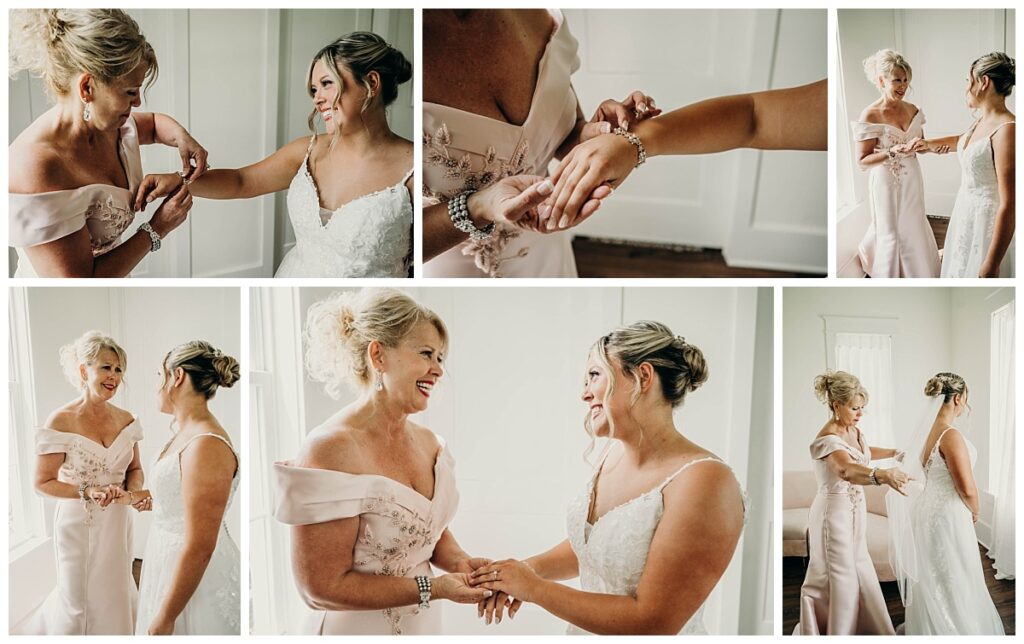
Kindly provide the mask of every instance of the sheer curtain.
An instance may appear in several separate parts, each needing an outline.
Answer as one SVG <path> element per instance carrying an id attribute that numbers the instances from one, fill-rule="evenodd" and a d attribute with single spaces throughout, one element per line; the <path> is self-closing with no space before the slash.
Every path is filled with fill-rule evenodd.
<path id="1" fill-rule="evenodd" d="M 879 446 L 891 446 L 896 444 L 893 428 L 893 409 L 894 387 L 891 334 L 850 333 L 835 333 L 835 364 L 837 370 L 848 372 L 858 377 L 870 396 L 860 425 L 869 444 Z"/>
<path id="2" fill-rule="evenodd" d="M 991 477 L 990 488 L 995 495 L 992 544 L 987 554 L 993 561 L 997 579 L 1015 579 L 1015 441 L 1014 428 L 1015 424 L 1014 307 L 1013 302 L 993 312 L 991 316 L 991 405 L 992 411 L 990 433 Z"/>

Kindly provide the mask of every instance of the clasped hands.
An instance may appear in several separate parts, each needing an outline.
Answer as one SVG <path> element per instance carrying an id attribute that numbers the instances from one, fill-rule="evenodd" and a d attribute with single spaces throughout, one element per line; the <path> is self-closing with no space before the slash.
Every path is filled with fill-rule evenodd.
<path id="1" fill-rule="evenodd" d="M 462 561 L 454 572 L 439 577 L 434 580 L 434 596 L 462 603 L 476 603 L 479 615 L 487 624 L 500 623 L 506 611 L 510 619 L 514 617 L 524 601 L 532 601 L 537 586 L 542 580 L 528 563 L 512 559 L 496 561 L 483 558 L 473 558 Z"/>
<path id="2" fill-rule="evenodd" d="M 945 154 L 951 151 L 950 146 L 946 144 L 942 144 L 919 137 L 915 137 L 904 143 L 895 145 L 889 148 L 892 154 L 898 157 L 908 157 L 923 152 L 928 152 L 938 154 Z"/>
<path id="3" fill-rule="evenodd" d="M 86 499 L 104 508 L 111 504 L 130 505 L 139 512 L 152 510 L 152 496 L 148 490 L 127 491 L 115 484 L 111 484 L 103 486 L 88 486 L 83 493 Z"/>
<path id="4" fill-rule="evenodd" d="M 555 173 L 549 178 L 531 175 L 520 175 L 507 177 L 471 196 L 470 211 L 480 213 L 481 218 L 492 222 L 513 224 L 518 227 L 544 233 L 566 230 L 579 224 L 595 212 L 601 204 L 635 167 L 637 160 L 637 149 L 623 137 L 611 133 L 616 128 L 630 129 L 634 124 L 659 115 L 662 111 L 655 106 L 654 99 L 639 91 L 633 91 L 624 101 L 607 100 L 601 103 L 591 119 L 579 131 L 579 142 L 563 159 Z"/>

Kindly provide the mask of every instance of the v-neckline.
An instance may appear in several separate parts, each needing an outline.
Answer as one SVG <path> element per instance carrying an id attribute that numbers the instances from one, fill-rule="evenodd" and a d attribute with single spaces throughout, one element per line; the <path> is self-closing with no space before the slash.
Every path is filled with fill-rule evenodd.
<path id="1" fill-rule="evenodd" d="M 556 22 L 555 27 L 550 34 L 543 53 L 538 65 L 537 79 L 533 91 L 527 115 L 521 124 L 516 124 L 506 120 L 502 120 L 444 104 L 424 101 L 424 109 L 428 105 L 485 120 L 521 131 L 529 124 L 537 109 L 537 105 L 542 89 L 543 82 L 546 78 L 546 73 L 550 67 L 550 52 L 561 31 L 565 28 L 566 18 L 560 11 L 557 16 L 549 13 Z"/>
<path id="2" fill-rule="evenodd" d="M 896 129 L 905 134 L 909 133 L 909 131 L 912 127 L 914 123 L 917 119 L 922 110 L 918 109 L 914 114 L 905 129 L 898 126 L 887 123 L 878 123 L 881 125 L 892 127 Z"/>
<path id="3" fill-rule="evenodd" d="M 312 174 L 309 164 L 310 158 L 310 154 L 308 151 L 303 162 L 303 172 L 313 190 L 318 209 L 317 217 L 320 230 L 326 230 L 336 218 L 336 215 L 356 202 L 376 196 L 393 190 L 399 187 L 405 188 L 403 184 L 408 180 L 410 174 L 406 174 L 400 181 L 380 189 L 359 196 L 352 199 L 333 210 L 322 206 L 319 188 L 315 179 Z M 324 223 L 322 219 L 319 211 L 325 211 L 330 213 L 330 218 Z"/>
<path id="4" fill-rule="evenodd" d="M 65 432 L 47 427 L 46 429 L 76 436 L 96 445 L 105 451 L 109 451 L 119 440 L 126 430 L 138 421 L 138 417 L 133 417 L 130 422 L 119 430 L 109 445 L 105 445 L 101 442 L 87 436 L 74 432 Z"/>

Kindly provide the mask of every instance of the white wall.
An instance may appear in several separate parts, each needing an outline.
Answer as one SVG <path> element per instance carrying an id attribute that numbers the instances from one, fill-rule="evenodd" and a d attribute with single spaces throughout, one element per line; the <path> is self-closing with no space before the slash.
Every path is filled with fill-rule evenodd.
<path id="1" fill-rule="evenodd" d="M 572 78 L 584 114 L 589 118 L 602 99 L 621 99 L 636 88 L 648 93 L 666 111 L 712 97 L 805 84 L 827 76 L 825 10 L 708 10 L 567 10 L 565 14 L 571 31 L 579 41 L 580 69 Z M 722 154 L 655 158 L 632 175 L 598 214 L 575 230 L 582 235 L 721 248 L 729 264 L 815 271 L 826 271 L 826 153 L 736 151 Z M 802 186 L 798 192 L 788 188 L 794 184 Z"/>
<path id="2" fill-rule="evenodd" d="M 160 76 L 145 98 L 141 110 L 167 113 L 183 124 L 208 151 L 211 167 L 241 167 L 264 158 L 295 137 L 309 135 L 305 120 L 312 106 L 306 90 L 306 75 L 313 53 L 331 41 L 356 29 L 378 31 L 414 62 L 411 9 L 367 9 L 301 10 L 286 9 L 214 10 L 129 9 L 155 50 L 160 64 Z M 161 251 L 144 259 L 135 272 L 135 276 L 270 277 L 293 240 L 283 193 L 248 200 L 228 201 L 197 199 L 188 221 L 167 238 Z M 9 81 L 9 142 L 32 121 L 49 107 L 39 80 L 22 73 Z M 388 114 L 396 133 L 412 139 L 411 83 L 406 83 Z M 146 145 L 142 156 L 145 173 L 180 170 L 180 159 L 174 149 Z M 147 221 L 155 209 L 154 205 L 138 221 Z M 8 257 L 12 275 L 15 259 Z"/>
<path id="3" fill-rule="evenodd" d="M 451 529 L 468 552 L 491 557 L 526 557 L 565 539 L 565 508 L 593 472 L 581 457 L 589 441 L 581 425 L 586 406 L 580 401 L 582 375 L 590 343 L 619 324 L 647 318 L 664 322 L 702 349 L 710 366 L 711 378 L 677 413 L 678 426 L 692 439 L 714 451 L 732 465 L 745 488 L 765 489 L 765 482 L 748 482 L 747 471 L 770 472 L 770 450 L 751 448 L 751 426 L 764 427 L 764 401 L 754 408 L 751 401 L 755 367 L 755 329 L 761 328 L 760 342 L 771 337 L 770 305 L 758 310 L 756 289 L 701 288 L 569 289 L 419 288 L 405 291 L 440 314 L 448 325 L 452 340 L 444 378 L 434 392 L 430 408 L 416 420 L 444 436 L 456 459 L 461 505 Z M 710 602 L 706 619 L 712 632 L 736 633 L 739 626 L 739 594 L 748 582 L 765 587 L 766 568 L 745 564 L 742 545 Z M 470 607 L 443 606 L 446 633 L 563 633 L 565 624 L 536 607 L 525 607 L 514 622 L 504 622 L 499 630 L 485 627 Z M 310 382 L 303 388 L 306 427 L 314 427 L 348 400 L 330 401 Z M 303 319 L 309 304 L 329 293 L 331 289 L 303 289 L 298 316 Z M 769 528 L 748 526 L 746 539 L 768 540 Z M 754 517 L 770 523 L 771 509 Z"/>
<path id="4" fill-rule="evenodd" d="M 838 105 L 838 128 L 848 128 L 865 107 L 880 96 L 865 77 L 862 64 L 865 58 L 882 48 L 892 48 L 903 54 L 913 68 L 912 88 L 906 99 L 922 109 L 927 121 L 923 130 L 930 137 L 963 133 L 974 120 L 964 98 L 969 67 L 976 58 L 992 51 L 1003 51 L 1015 58 L 1015 11 L 1011 9 L 930 10 L 844 9 L 838 12 L 838 48 L 845 102 Z M 850 266 L 857 244 L 869 225 L 871 214 L 867 201 L 867 173 L 856 168 L 852 155 L 857 152 L 855 145 L 847 158 L 837 158 L 838 181 L 853 181 L 854 202 L 840 217 L 837 245 L 837 265 L 842 276 L 859 276 L 855 266 Z M 960 168 L 954 154 L 941 156 L 925 155 L 919 156 L 925 185 L 926 208 L 929 215 L 950 216 L 960 181 Z M 1012 94 L 1006 105 L 1014 111 L 1015 98 Z"/>
<path id="5" fill-rule="evenodd" d="M 27 298 L 35 398 L 33 426 L 41 425 L 52 411 L 76 397 L 77 392 L 64 377 L 58 358 L 58 349 L 88 330 L 108 331 L 126 351 L 129 360 L 124 383 L 112 402 L 138 416 L 146 435 L 139 446 L 144 469 L 149 467 L 171 435 L 169 428 L 171 417 L 158 412 L 155 396 L 160 384 L 158 373 L 166 353 L 177 344 L 194 339 L 205 339 L 226 353 L 240 358 L 240 329 L 239 292 L 237 288 L 149 288 L 58 287 L 28 289 Z M 16 624 L 25 612 L 39 603 L 55 582 L 52 559 L 52 544 L 48 541 L 26 557 L 10 562 L 11 583 L 21 589 L 16 603 L 12 596 L 10 624 Z M 219 391 L 209 405 L 240 451 L 240 392 L 238 387 Z M 147 512 L 134 515 L 134 556 L 142 557 L 151 517 Z M 232 534 L 239 535 L 240 503 L 230 505 L 226 518 Z M 41 500 L 49 535 L 55 502 Z M 34 470 L 34 463 L 22 463 L 21 470 L 28 477 Z M 32 441 L 32 427 L 18 428 L 26 440 Z M 24 482 L 26 489 L 32 489 L 31 482 Z"/>
<path id="6" fill-rule="evenodd" d="M 815 398 L 812 379 L 826 369 L 824 325 L 821 315 L 894 318 L 893 351 L 896 411 L 893 425 L 897 438 L 907 440 L 919 418 L 917 413 L 926 381 L 935 373 L 960 368 L 954 360 L 951 301 L 953 289 L 935 288 L 886 288 L 850 287 L 846 288 L 786 288 L 784 292 L 783 321 L 783 471 L 813 469 L 807 447 L 829 417 L 827 408 Z M 864 414 L 869 417 L 873 408 L 869 401 Z"/>

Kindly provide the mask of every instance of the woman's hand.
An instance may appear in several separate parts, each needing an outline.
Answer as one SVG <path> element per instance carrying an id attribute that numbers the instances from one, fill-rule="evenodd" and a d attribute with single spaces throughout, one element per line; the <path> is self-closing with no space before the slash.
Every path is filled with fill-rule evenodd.
<path id="1" fill-rule="evenodd" d="M 472 604 L 478 604 L 493 595 L 492 591 L 473 587 L 470 584 L 470 573 L 450 573 L 436 577 L 431 580 L 432 596 L 437 599 L 446 599 L 457 603 Z"/>
<path id="2" fill-rule="evenodd" d="M 533 570 L 530 566 L 521 561 L 511 559 L 507 559 L 490 564 L 475 571 L 471 577 L 471 583 L 476 587 L 505 593 L 519 600 L 528 602 L 533 600 L 533 594 L 538 586 L 543 581 Z"/>
<path id="3" fill-rule="evenodd" d="M 654 99 L 640 91 L 634 91 L 627 98 L 620 102 L 613 99 L 607 99 L 600 104 L 591 119 L 581 130 L 579 139 L 581 143 L 603 134 L 611 133 L 613 129 L 619 127 L 628 131 L 636 123 L 659 115 L 663 111 L 656 107 Z"/>
<path id="4" fill-rule="evenodd" d="M 148 635 L 172 635 L 174 630 L 174 622 L 157 617 L 150 625 L 148 629 Z"/>
<path id="5" fill-rule="evenodd" d="M 637 148 L 624 137 L 608 133 L 574 147 L 562 161 L 552 178 L 555 183 L 554 190 L 549 200 L 550 208 L 543 206 L 538 210 L 541 220 L 547 230 L 564 229 L 577 225 L 592 213 L 585 206 L 600 186 L 618 187 L 635 168 L 638 158 Z"/>
<path id="6" fill-rule="evenodd" d="M 85 488 L 84 492 L 84 496 L 87 501 L 95 503 L 105 508 L 111 502 L 108 486 L 90 486 Z"/>
<path id="7" fill-rule="evenodd" d="M 152 509 L 152 497 L 149 490 L 137 490 L 129 493 L 129 501 L 132 507 L 138 512 L 151 511 Z"/>
<path id="8" fill-rule="evenodd" d="M 150 202 L 170 194 L 183 185 L 184 181 L 181 175 L 177 173 L 160 173 L 146 175 L 138 187 L 134 199 L 134 208 L 137 213 L 143 211 Z"/>
<path id="9" fill-rule="evenodd" d="M 904 487 L 915 478 L 898 468 L 889 468 L 876 471 L 876 479 L 882 483 L 888 486 L 903 496 L 908 496 L 904 491 Z"/>
<path id="10" fill-rule="evenodd" d="M 924 140 L 924 151 L 936 154 L 948 154 L 951 150 L 951 145 L 938 141 Z"/>
<path id="11" fill-rule="evenodd" d="M 895 145 L 890 148 L 891 152 L 898 157 L 909 157 L 927 149 L 927 145 L 925 141 L 919 137 L 914 137 L 905 143 Z"/>
<path id="12" fill-rule="evenodd" d="M 176 137 L 174 143 L 178 150 L 182 160 L 183 166 L 181 177 L 187 181 L 195 180 L 208 169 L 208 153 L 183 127 Z"/>
<path id="13" fill-rule="evenodd" d="M 186 186 L 182 186 L 165 199 L 150 220 L 151 226 L 162 239 L 186 220 L 193 203 L 192 195 Z"/>

